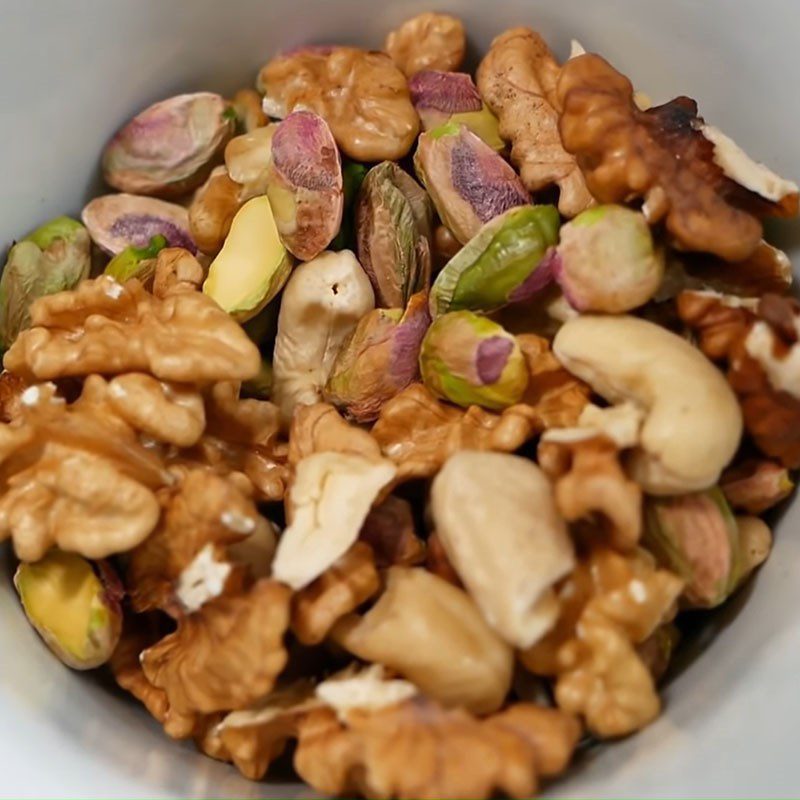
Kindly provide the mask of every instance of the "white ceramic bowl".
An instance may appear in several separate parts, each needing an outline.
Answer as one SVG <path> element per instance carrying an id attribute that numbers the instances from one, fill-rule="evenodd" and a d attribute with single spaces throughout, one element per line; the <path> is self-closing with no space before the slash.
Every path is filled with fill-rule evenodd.
<path id="1" fill-rule="evenodd" d="M 98 155 L 105 140 L 120 123 L 150 102 L 181 91 L 205 89 L 227 91 L 253 82 L 258 67 L 277 49 L 305 42 L 350 42 L 379 46 L 387 29 L 409 15 L 432 8 L 454 11 L 464 19 L 476 54 L 501 30 L 514 24 L 537 27 L 563 57 L 571 37 L 606 56 L 658 101 L 683 93 L 696 97 L 706 118 L 732 134 L 743 147 L 789 177 L 800 178 L 800 104 L 798 100 L 800 7 L 790 0 L 530 0 L 380 2 L 364 0 L 3 0 L 0 30 L 0 176 L 0 243 L 4 244 L 58 213 L 76 213 L 98 187 Z M 800 718 L 800 542 L 800 508 L 790 508 L 781 521 L 774 554 L 738 607 L 717 620 L 715 639 L 705 648 L 704 634 L 693 644 L 699 655 L 666 689 L 666 713 L 649 729 L 625 742 L 594 751 L 564 780 L 549 790 L 551 797 L 796 796 L 800 782 L 800 754 L 796 732 Z M 139 707 L 90 677 L 69 672 L 53 658 L 24 619 L 8 579 L 8 554 L 0 553 L 0 791 L 2 797 L 267 797 L 310 796 L 305 788 L 248 783 L 231 768 L 198 755 L 191 744 L 172 743 Z M 800 259 L 800 232 L 791 225 L 776 229 L 777 239 Z"/>

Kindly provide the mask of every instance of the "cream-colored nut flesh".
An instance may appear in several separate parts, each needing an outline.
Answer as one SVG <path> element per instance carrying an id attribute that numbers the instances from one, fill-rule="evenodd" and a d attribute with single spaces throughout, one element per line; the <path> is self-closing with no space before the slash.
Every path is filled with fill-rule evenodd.
<path id="1" fill-rule="evenodd" d="M 433 482 L 431 497 L 436 531 L 451 563 L 488 622 L 508 643 L 523 649 L 533 646 L 554 624 L 558 614 L 558 603 L 552 586 L 574 567 L 574 553 L 565 523 L 557 511 L 550 482 L 538 466 L 527 459 L 507 454 L 461 451 L 448 460 Z"/>
<path id="2" fill-rule="evenodd" d="M 629 316 L 582 315 L 565 323 L 554 339 L 553 352 L 566 369 L 591 385 L 596 392 L 613 404 L 631 400 L 647 413 L 641 431 L 640 446 L 633 451 L 629 465 L 632 476 L 648 494 L 662 495 L 698 491 L 713 485 L 738 448 L 742 430 L 742 415 L 736 398 L 723 375 L 701 352 L 679 336 L 653 323 Z"/>

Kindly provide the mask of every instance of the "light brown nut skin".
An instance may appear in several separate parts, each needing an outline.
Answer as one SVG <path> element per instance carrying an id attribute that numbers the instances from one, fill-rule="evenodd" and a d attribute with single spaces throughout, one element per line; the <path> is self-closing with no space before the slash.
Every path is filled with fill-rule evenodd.
<path id="1" fill-rule="evenodd" d="M 216 255 L 220 250 L 229 231 L 234 217 L 243 204 L 242 186 L 231 179 L 224 167 L 217 167 L 211 174 L 203 186 L 199 188 L 189 208 L 188 215 L 190 232 L 199 250 L 208 255 Z"/>
<path id="2" fill-rule="evenodd" d="M 425 560 L 426 547 L 424 542 L 416 536 L 412 507 L 408 500 L 390 494 L 386 499 L 372 508 L 366 518 L 359 534 L 359 539 L 372 548 L 377 566 L 383 568 L 394 565 L 409 566 L 418 564 Z"/>
<path id="3" fill-rule="evenodd" d="M 27 383 L 19 376 L 11 373 L 7 371 L 3 371 L 0 375 L 0 422 L 5 423 L 9 423 L 19 417 L 21 409 L 20 396 L 27 387 Z"/>
<path id="4" fill-rule="evenodd" d="M 284 117 L 299 106 L 312 110 L 326 120 L 342 152 L 354 160 L 369 162 L 401 159 L 411 149 L 419 129 L 419 120 L 412 104 L 404 75 L 386 54 L 349 47 L 321 47 L 295 50 L 275 57 L 260 72 L 258 86 L 265 94 L 265 109 L 272 116 Z"/>
<path id="5" fill-rule="evenodd" d="M 239 126 L 245 133 L 266 125 L 268 120 L 261 107 L 261 96 L 253 89 L 245 88 L 237 91 L 231 99 L 232 106 L 236 113 Z"/>
<path id="6" fill-rule="evenodd" d="M 205 276 L 205 271 L 195 256 L 182 248 L 165 248 L 159 252 L 156 261 L 152 292 L 154 296 L 162 300 L 170 295 L 188 291 L 198 291 Z"/>
<path id="7" fill-rule="evenodd" d="M 539 776 L 552 776 L 565 769 L 580 735 L 580 727 L 575 719 L 557 710 L 540 708 L 531 704 L 519 704 L 481 721 L 461 709 L 447 710 L 423 697 L 375 711 L 352 712 L 341 722 L 329 708 L 312 711 L 299 723 L 299 739 L 294 764 L 299 776 L 317 790 L 333 796 L 359 796 L 387 798 L 450 797 L 488 798 L 500 792 L 515 798 L 531 797 L 537 790 Z"/>
<path id="8" fill-rule="evenodd" d="M 162 380 L 200 384 L 224 380 L 245 380 L 257 376 L 261 362 L 258 350 L 238 324 L 207 296 L 199 292 L 182 293 L 160 300 L 148 294 L 135 279 L 123 285 L 106 276 L 82 283 L 76 290 L 42 298 L 34 303 L 31 310 L 33 327 L 22 334 L 4 356 L 4 367 L 33 381 L 101 373 L 147 372 Z"/>
<path id="9" fill-rule="evenodd" d="M 294 595 L 292 602 L 291 630 L 303 645 L 314 645 L 322 642 L 339 619 L 355 610 L 365 601 L 379 591 L 380 583 L 371 548 L 365 542 L 356 542 L 344 556 L 312 583 Z"/>
<path id="10" fill-rule="evenodd" d="M 388 34 L 384 44 L 384 49 L 407 77 L 424 70 L 457 71 L 463 63 L 466 49 L 466 33 L 462 22 L 456 17 L 446 14 L 425 12 L 407 20 L 399 27 Z"/>
<path id="11" fill-rule="evenodd" d="M 484 101 L 498 118 L 500 136 L 511 143 L 511 160 L 519 170 L 522 181 L 528 190 L 536 192 L 555 184 L 560 189 L 559 212 L 571 218 L 591 205 L 593 201 L 574 156 L 564 150 L 558 128 L 558 102 L 555 89 L 560 69 L 547 45 L 539 34 L 527 28 L 513 28 L 496 37 L 477 71 L 476 82 Z"/>
<path id="12" fill-rule="evenodd" d="M 749 514 L 760 514 L 781 502 L 793 492 L 795 484 L 788 470 L 773 461 L 750 459 L 727 469 L 721 477 L 720 486 L 727 500 L 734 509 L 745 511 Z"/>
<path id="13" fill-rule="evenodd" d="M 513 662 L 512 650 L 489 627 L 472 601 L 464 592 L 430 573 L 418 568 L 393 567 L 388 570 L 386 590 L 366 615 L 347 617 L 338 624 L 332 634 L 334 641 L 364 660 L 380 663 L 416 684 L 421 691 L 449 706 L 464 706 L 478 714 L 497 710 L 502 704 L 510 687 Z"/>
<path id="14" fill-rule="evenodd" d="M 251 589 L 237 596 L 219 598 L 209 603 L 199 612 L 181 620 L 176 631 L 143 652 L 141 659 L 145 675 L 152 684 L 165 691 L 171 708 L 182 714 L 209 713 L 247 706 L 266 694 L 273 687 L 275 679 L 286 664 L 287 656 L 282 640 L 289 621 L 290 590 L 276 582 L 261 579 Z"/>

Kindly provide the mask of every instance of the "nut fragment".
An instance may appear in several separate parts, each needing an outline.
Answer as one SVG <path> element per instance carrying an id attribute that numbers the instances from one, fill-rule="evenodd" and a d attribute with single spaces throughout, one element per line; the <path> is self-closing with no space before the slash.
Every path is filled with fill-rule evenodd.
<path id="1" fill-rule="evenodd" d="M 603 435 L 570 442 L 559 441 L 555 435 L 561 432 L 556 430 L 546 433 L 538 447 L 538 459 L 543 469 L 555 482 L 555 496 L 558 510 L 568 522 L 573 522 L 587 518 L 593 520 L 598 514 L 607 540 L 614 548 L 625 551 L 635 547 L 641 536 L 642 492 L 637 483 L 627 478 L 619 462 L 618 446 Z M 550 433 L 554 434 L 553 440 L 547 437 Z"/>
<path id="2" fill-rule="evenodd" d="M 166 692 L 171 709 L 180 714 L 207 713 L 245 707 L 263 696 L 271 689 L 288 658 L 281 642 L 289 620 L 289 589 L 273 581 L 261 580 L 242 595 L 218 598 L 206 604 L 200 612 L 179 620 L 177 630 L 143 652 L 141 658 L 143 670 L 150 683 Z"/>
<path id="3" fill-rule="evenodd" d="M 341 348 L 331 369 L 324 391 L 325 399 L 341 409 L 347 417 L 359 422 L 368 422 L 378 418 L 381 406 L 418 378 L 420 350 L 423 339 L 430 323 L 427 294 L 422 292 L 412 296 L 406 309 L 374 309 L 363 316 Z"/>
<path id="4" fill-rule="evenodd" d="M 167 247 L 167 240 L 163 235 L 159 234 L 152 237 L 149 243 L 144 247 L 129 246 L 110 260 L 103 271 L 103 274 L 108 275 L 121 283 L 135 277 L 144 285 L 151 283 L 154 274 L 156 258 L 160 251 Z"/>
<path id="5" fill-rule="evenodd" d="M 558 97 L 563 107 L 560 129 L 566 150 L 576 155 L 592 194 L 602 203 L 628 202 L 635 197 L 644 197 L 644 212 L 651 224 L 664 219 L 668 231 L 684 249 L 712 252 L 731 262 L 750 257 L 760 244 L 763 232 L 760 217 L 786 213 L 780 205 L 764 199 L 730 179 L 714 161 L 715 147 L 701 132 L 702 119 L 697 117 L 697 104 L 685 96 L 647 111 L 640 111 L 634 103 L 632 83 L 597 55 L 587 54 L 570 60 L 563 66 L 558 85 Z M 786 210 L 796 213 L 796 194 L 794 208 Z"/>
<path id="6" fill-rule="evenodd" d="M 253 130 L 267 125 L 268 120 L 261 107 L 261 97 L 258 92 L 253 89 L 246 88 L 236 91 L 231 100 L 231 105 L 236 114 L 239 130 L 248 133 Z"/>
<path id="7" fill-rule="evenodd" d="M 194 188 L 204 180 L 215 158 L 220 155 L 234 128 L 227 103 L 221 96 L 207 92 L 175 96 L 152 105 L 138 114 L 116 133 L 104 150 L 102 167 L 106 182 L 121 192 L 143 195 L 176 196 Z"/>
<path id="8" fill-rule="evenodd" d="M 489 798 L 499 791 L 517 798 L 529 797 L 536 793 L 538 777 L 554 776 L 566 768 L 581 732 L 575 719 L 559 711 L 521 703 L 481 721 L 461 709 L 447 710 L 426 698 L 415 698 L 374 711 L 353 711 L 343 722 L 329 709 L 317 709 L 301 720 L 294 765 L 300 777 L 320 792 L 334 796 L 399 797 L 454 797 Z"/>
<path id="9" fill-rule="evenodd" d="M 363 542 L 356 542 L 350 549 L 319 577 L 295 595 L 292 602 L 291 629 L 303 645 L 314 645 L 322 642 L 339 619 L 355 610 L 365 601 L 378 592 L 380 583 L 371 548 Z"/>
<path id="10" fill-rule="evenodd" d="M 781 502 L 793 492 L 795 484 L 787 469 L 772 461 L 766 460 L 747 460 L 726 470 L 721 477 L 720 486 L 727 500 L 734 509 L 745 511 L 750 514 L 760 514 Z"/>
<path id="11" fill-rule="evenodd" d="M 93 669 L 108 661 L 118 642 L 122 627 L 122 611 L 120 602 L 124 593 L 121 584 L 110 565 L 103 563 L 94 565 L 77 555 L 58 551 L 52 551 L 34 564 L 19 564 L 14 577 L 14 584 L 28 619 L 56 656 L 71 668 L 82 670 Z"/>
<path id="12" fill-rule="evenodd" d="M 415 170 L 428 192 L 442 221 L 463 245 L 477 234 L 482 225 L 511 208 L 527 205 L 531 198 L 511 166 L 496 152 L 463 124 L 451 122 L 420 135 L 414 158 Z"/>
<path id="13" fill-rule="evenodd" d="M 374 294 L 368 278 L 351 251 L 342 251 L 338 253 L 325 252 L 312 261 L 301 264 L 294 270 L 282 296 L 273 361 L 274 377 L 273 389 L 275 401 L 280 407 L 284 421 L 290 421 L 295 406 L 312 404 L 320 400 L 322 392 L 342 343 L 355 327 L 359 319 L 374 307 Z"/>
<path id="14" fill-rule="evenodd" d="M 335 641 L 360 658 L 383 664 L 416 684 L 423 692 L 449 706 L 463 706 L 476 713 L 488 713 L 501 707 L 510 686 L 513 663 L 512 651 L 489 627 L 474 604 L 464 592 L 422 569 L 391 567 L 387 574 L 387 587 L 375 605 L 362 617 L 347 617 L 338 624 L 332 634 Z"/>
<path id="15" fill-rule="evenodd" d="M 277 127 L 274 123 L 236 137 L 229 142 L 225 149 L 225 165 L 230 179 L 241 186 L 239 194 L 242 202 L 266 193 L 268 187 L 269 169 L 272 153 L 272 140 Z"/>
<path id="16" fill-rule="evenodd" d="M 660 706 L 652 676 L 637 654 L 634 645 L 644 642 L 660 624 L 672 618 L 683 583 L 676 575 L 654 567 L 652 558 L 641 549 L 626 557 L 600 547 L 590 553 L 561 587 L 560 596 L 562 610 L 557 627 L 533 648 L 520 654 L 524 665 L 536 674 L 556 677 L 555 696 L 560 709 L 584 716 L 590 732 L 601 738 L 622 736 L 644 727 L 657 716 Z"/>
<path id="17" fill-rule="evenodd" d="M 463 451 L 451 457 L 434 480 L 431 492 L 432 511 L 438 537 L 451 563 L 490 625 L 507 641 L 518 648 L 529 648 L 555 624 L 559 608 L 552 586 L 574 567 L 572 545 L 565 526 L 558 512 L 549 481 L 538 467 L 526 459 L 504 454 Z"/>
<path id="18" fill-rule="evenodd" d="M 191 253 L 181 248 L 167 248 L 160 251 L 156 259 L 152 291 L 155 297 L 164 299 L 171 294 L 198 290 L 203 282 L 204 270 L 201 264 Z"/>
<path id="19" fill-rule="evenodd" d="M 5 354 L 4 367 L 17 374 L 40 380 L 100 373 L 147 372 L 162 380 L 190 383 L 248 379 L 258 374 L 260 362 L 259 352 L 239 326 L 209 298 L 198 292 L 182 293 L 160 300 L 146 293 L 137 281 L 130 281 L 123 286 L 106 275 L 94 280 L 85 281 L 75 290 L 39 299 L 31 309 L 33 327 L 23 333 Z"/>
<path id="20" fill-rule="evenodd" d="M 359 534 L 359 540 L 371 546 L 377 567 L 383 568 L 394 565 L 407 566 L 418 564 L 425 559 L 425 544 L 416 536 L 412 507 L 408 501 L 394 495 L 390 495 L 378 505 L 372 508 L 366 518 Z"/>
<path id="21" fill-rule="evenodd" d="M 466 48 L 466 36 L 463 24 L 459 19 L 451 15 L 429 12 L 425 12 L 407 20 L 398 28 L 389 33 L 384 44 L 384 49 L 406 76 L 410 77 L 419 71 L 432 69 L 448 71 L 457 70 L 463 62 Z"/>
<path id="22" fill-rule="evenodd" d="M 538 192 L 556 183 L 560 191 L 558 207 L 563 216 L 572 217 L 592 204 L 592 198 L 574 157 L 564 150 L 558 130 L 558 102 L 554 92 L 560 68 L 540 34 L 526 28 L 513 28 L 496 37 L 477 71 L 477 83 L 483 99 L 498 118 L 500 136 L 511 142 L 511 160 L 518 168 L 524 185 L 529 191 Z"/>
<path id="23" fill-rule="evenodd" d="M 230 178 L 224 167 L 214 169 L 205 184 L 198 189 L 188 210 L 189 231 L 199 250 L 209 255 L 216 255 L 222 247 L 235 216 L 243 204 L 242 187 Z"/>
<path id="24" fill-rule="evenodd" d="M 275 57 L 260 71 L 257 87 L 265 94 L 264 109 L 270 116 L 282 118 L 301 106 L 318 114 L 327 122 L 342 152 L 358 161 L 370 162 L 400 159 L 408 153 L 418 133 L 418 118 L 411 103 L 405 78 L 386 54 L 349 47 L 309 47 L 290 51 Z"/>
<path id="25" fill-rule="evenodd" d="M 273 577 L 297 590 L 306 586 L 321 575 L 341 557 L 355 542 L 368 511 L 381 490 L 394 478 L 397 469 L 387 459 L 368 459 L 363 456 L 329 452 L 322 452 L 308 456 L 298 463 L 290 495 L 291 523 L 281 536 L 273 565 Z"/>

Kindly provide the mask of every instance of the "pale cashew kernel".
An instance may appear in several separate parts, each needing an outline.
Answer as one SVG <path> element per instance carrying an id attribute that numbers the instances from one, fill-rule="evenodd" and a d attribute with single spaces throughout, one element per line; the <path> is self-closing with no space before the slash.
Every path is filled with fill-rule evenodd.
<path id="1" fill-rule="evenodd" d="M 511 683 L 513 667 L 513 651 L 487 624 L 467 593 L 423 569 L 392 567 L 388 570 L 386 591 L 364 617 L 352 616 L 341 621 L 333 631 L 333 638 L 346 649 L 364 660 L 380 663 L 411 681 L 425 694 L 451 707 L 462 706 L 473 713 L 491 713 L 503 704 Z"/>
<path id="2" fill-rule="evenodd" d="M 297 465 L 295 479 L 290 496 L 293 519 L 280 538 L 273 566 L 273 578 L 299 590 L 311 583 L 337 561 L 356 541 L 363 522 L 380 491 L 395 477 L 397 467 L 388 459 L 369 459 L 360 455 L 329 452 L 321 452 L 304 458 Z"/>
<path id="3" fill-rule="evenodd" d="M 550 482 L 537 465 L 527 459 L 507 454 L 463 451 L 451 457 L 434 480 L 431 495 L 436 531 L 450 561 L 489 624 L 509 643 L 523 649 L 530 647 L 552 628 L 558 616 L 559 604 L 552 586 L 574 568 L 574 553 L 565 523 L 557 511 Z"/>
<path id="4" fill-rule="evenodd" d="M 630 472 L 645 492 L 656 495 L 673 494 L 702 490 L 714 484 L 737 450 L 742 432 L 742 416 L 736 398 L 721 372 L 687 341 L 654 323 L 628 316 L 607 317 L 585 315 L 564 323 L 554 341 L 554 354 L 569 371 L 591 385 L 593 389 L 610 402 L 632 401 L 646 412 L 638 446 L 631 455 Z"/>
<path id="5" fill-rule="evenodd" d="M 374 308 L 374 293 L 369 279 L 352 252 L 346 250 L 337 253 L 327 252 L 295 268 L 283 292 L 273 362 L 273 398 L 280 408 L 284 421 L 288 422 L 296 405 L 310 405 L 322 400 L 322 391 L 341 345 L 361 317 Z"/>

